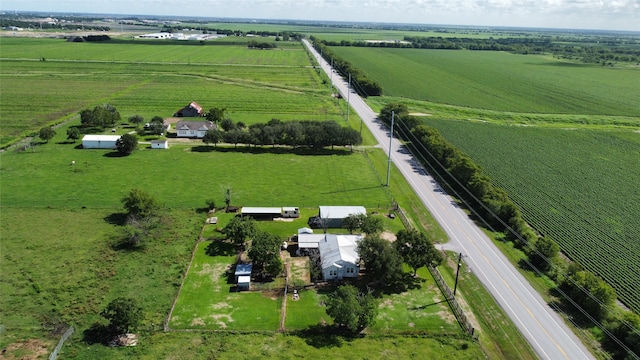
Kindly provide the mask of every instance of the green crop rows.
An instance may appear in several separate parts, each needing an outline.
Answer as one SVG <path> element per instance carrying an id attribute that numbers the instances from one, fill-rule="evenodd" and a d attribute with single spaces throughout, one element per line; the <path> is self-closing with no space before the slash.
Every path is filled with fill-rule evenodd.
<path id="1" fill-rule="evenodd" d="M 640 311 L 640 221 L 640 190 L 640 135 L 636 132 L 555 129 L 498 125 L 475 122 L 427 119 L 426 123 L 439 129 L 444 136 L 480 164 L 497 185 L 505 189 L 521 208 L 527 221 L 541 233 L 556 240 L 567 255 L 602 277 L 615 288 L 621 300 L 635 311 Z"/>
<path id="2" fill-rule="evenodd" d="M 564 62 L 541 56 L 519 55 L 497 52 L 438 50 L 332 47 L 337 55 L 348 60 L 366 73 L 369 78 L 380 83 L 386 95 L 482 109 L 519 112 L 598 115 L 640 116 L 640 93 L 637 88 L 640 83 L 640 70 L 625 68 L 605 68 L 594 65 L 586 65 Z"/>

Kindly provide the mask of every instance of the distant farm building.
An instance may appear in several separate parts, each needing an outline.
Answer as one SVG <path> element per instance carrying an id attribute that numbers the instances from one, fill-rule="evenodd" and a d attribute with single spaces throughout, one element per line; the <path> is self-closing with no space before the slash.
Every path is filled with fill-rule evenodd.
<path id="1" fill-rule="evenodd" d="M 212 122 L 208 121 L 179 121 L 176 126 L 177 137 L 186 138 L 203 138 L 208 130 L 215 129 L 217 128 L 217 125 Z"/>
<path id="2" fill-rule="evenodd" d="M 167 139 L 161 139 L 157 140 L 152 140 L 151 143 L 151 148 L 154 149 L 168 149 L 168 143 Z"/>
<path id="3" fill-rule="evenodd" d="M 239 290 L 249 290 L 250 286 L 251 277 L 252 269 L 252 264 L 237 264 L 236 266 L 235 273 L 234 273 L 238 291 Z"/>
<path id="4" fill-rule="evenodd" d="M 202 106 L 195 102 L 191 102 L 190 104 L 179 110 L 173 115 L 176 117 L 199 117 L 204 115 Z"/>
<path id="5" fill-rule="evenodd" d="M 243 207 L 241 210 L 241 216 L 249 216 L 256 219 L 272 219 L 281 217 L 288 218 L 295 218 L 299 217 L 299 208 L 295 207 Z"/>
<path id="6" fill-rule="evenodd" d="M 326 227 L 331 228 L 338 228 L 342 227 L 343 219 L 351 215 L 359 215 L 361 214 L 366 215 L 366 208 L 362 206 L 319 206 L 319 219 Z"/>
<path id="7" fill-rule="evenodd" d="M 118 135 L 85 135 L 82 140 L 82 145 L 84 149 L 115 149 L 117 140 L 122 136 Z"/>

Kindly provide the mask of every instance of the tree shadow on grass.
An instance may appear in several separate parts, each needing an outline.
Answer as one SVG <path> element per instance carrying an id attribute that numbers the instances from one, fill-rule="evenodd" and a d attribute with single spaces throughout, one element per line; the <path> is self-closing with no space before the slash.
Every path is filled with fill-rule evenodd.
<path id="1" fill-rule="evenodd" d="M 83 331 L 83 339 L 86 343 L 91 344 L 97 344 L 108 345 L 114 334 L 113 333 L 111 328 L 107 325 L 101 324 L 97 322 L 87 329 Z"/>
<path id="2" fill-rule="evenodd" d="M 112 213 L 103 218 L 106 222 L 112 225 L 124 225 L 128 216 L 127 213 L 122 213 L 118 212 L 116 213 Z"/>
<path id="3" fill-rule="evenodd" d="M 325 348 L 342 347 L 345 339 L 344 332 L 339 331 L 336 327 L 318 324 L 310 326 L 306 329 L 295 332 L 295 335 L 305 340 L 308 345 L 317 348 Z M 347 336 L 351 339 L 353 335 L 349 334 Z"/>
<path id="4" fill-rule="evenodd" d="M 192 152 L 206 152 L 235 153 L 258 154 L 290 154 L 306 156 L 318 156 L 341 155 L 349 155 L 353 153 L 348 149 L 341 148 L 339 149 L 325 149 L 301 148 L 279 147 L 248 147 L 243 145 L 236 147 L 225 147 L 205 145 L 193 146 L 191 149 Z"/>
<path id="5" fill-rule="evenodd" d="M 114 151 L 106 153 L 102 156 L 112 158 L 117 158 L 129 156 L 131 154 L 123 154 L 117 151 Z"/>
<path id="6" fill-rule="evenodd" d="M 237 249 L 235 245 L 231 243 L 215 240 L 210 242 L 205 249 L 205 253 L 210 256 L 227 256 L 236 255 Z"/>

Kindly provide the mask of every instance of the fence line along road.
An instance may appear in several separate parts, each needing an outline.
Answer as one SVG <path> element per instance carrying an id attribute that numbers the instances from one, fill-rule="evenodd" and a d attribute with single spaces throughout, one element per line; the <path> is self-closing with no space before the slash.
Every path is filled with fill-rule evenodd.
<path id="1" fill-rule="evenodd" d="M 401 144 L 396 138 L 390 142 L 387 127 L 377 120 L 377 114 L 356 94 L 349 91 L 347 83 L 335 73 L 331 75 L 332 68 L 305 38 L 303 43 L 315 58 L 345 99 L 349 96 L 351 106 L 375 137 L 384 151 L 388 153 L 391 146 L 391 159 L 421 200 L 448 234 L 450 241 L 447 246 L 466 255 L 465 262 L 474 269 L 474 273 L 512 320 L 528 341 L 538 356 L 543 359 L 595 359 L 592 355 L 563 321 L 561 317 L 550 308 L 542 298 L 490 240 L 469 218 L 463 210 L 455 204 L 452 198 L 438 189 L 435 181 L 412 155 Z"/>

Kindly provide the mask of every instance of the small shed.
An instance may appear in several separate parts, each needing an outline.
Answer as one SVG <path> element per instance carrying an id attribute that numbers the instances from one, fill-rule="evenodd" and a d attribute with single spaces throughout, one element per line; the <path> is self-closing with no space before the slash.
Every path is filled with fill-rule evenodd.
<path id="1" fill-rule="evenodd" d="M 83 137 L 82 141 L 82 145 L 84 149 L 115 149 L 117 140 L 122 137 L 119 135 L 96 135 L 88 134 Z"/>
<path id="2" fill-rule="evenodd" d="M 160 139 L 156 140 L 152 140 L 151 143 L 151 148 L 154 149 L 168 149 L 168 143 L 167 139 Z"/>
<path id="3" fill-rule="evenodd" d="M 242 276 L 238 277 L 237 285 L 237 289 L 240 290 L 249 290 L 250 288 L 250 276 Z"/>
<path id="4" fill-rule="evenodd" d="M 238 290 L 248 290 L 250 287 L 250 282 L 252 270 L 252 264 L 240 264 L 240 263 L 236 265 L 235 273 L 234 273 Z"/>

